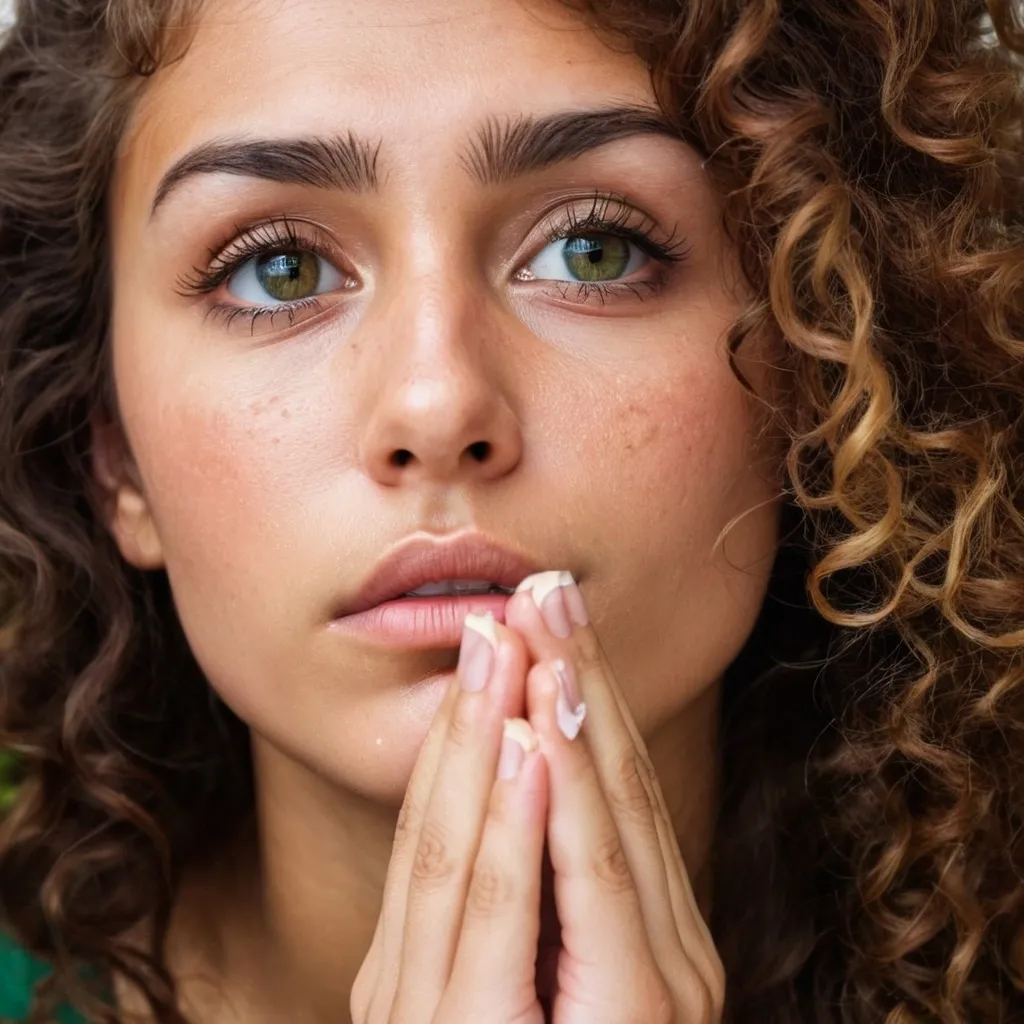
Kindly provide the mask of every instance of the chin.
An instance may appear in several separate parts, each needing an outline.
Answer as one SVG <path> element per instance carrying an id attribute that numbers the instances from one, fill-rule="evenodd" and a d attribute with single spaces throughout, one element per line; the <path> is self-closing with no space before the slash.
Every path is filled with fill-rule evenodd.
<path id="1" fill-rule="evenodd" d="M 263 782 L 276 789 L 274 776 L 285 776 L 299 770 L 339 791 L 339 795 L 350 794 L 371 802 L 400 807 L 422 745 L 453 675 L 445 671 L 408 687 L 381 690 L 354 701 L 348 693 L 336 708 L 325 707 L 299 721 L 258 722 L 250 718 L 255 755 Z"/>

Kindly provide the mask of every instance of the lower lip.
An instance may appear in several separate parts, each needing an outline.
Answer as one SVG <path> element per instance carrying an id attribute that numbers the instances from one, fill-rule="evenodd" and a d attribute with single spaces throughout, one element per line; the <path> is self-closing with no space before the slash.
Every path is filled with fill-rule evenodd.
<path id="1" fill-rule="evenodd" d="M 383 603 L 366 610 L 334 620 L 330 627 L 332 631 L 363 636 L 388 645 L 427 648 L 454 647 L 459 645 L 466 615 L 491 613 L 497 621 L 503 622 L 508 594 L 485 594 L 476 596 L 456 597 L 404 598 Z"/>

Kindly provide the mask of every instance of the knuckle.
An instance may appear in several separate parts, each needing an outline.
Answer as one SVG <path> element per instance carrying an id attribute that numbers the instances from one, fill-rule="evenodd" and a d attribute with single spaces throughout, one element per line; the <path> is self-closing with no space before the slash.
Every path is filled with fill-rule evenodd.
<path id="1" fill-rule="evenodd" d="M 616 832 L 599 843 L 594 851 L 593 870 L 596 877 L 610 892 L 617 894 L 626 893 L 634 888 L 634 882 L 625 852 L 618 834 Z"/>
<path id="2" fill-rule="evenodd" d="M 687 1008 L 686 1019 L 701 1024 L 716 1024 L 720 1021 L 724 1003 L 724 979 L 721 988 L 717 986 L 714 980 L 705 978 L 701 972 L 691 965 L 678 973 L 676 982 L 680 1004 Z"/>
<path id="3" fill-rule="evenodd" d="M 422 886 L 433 886 L 446 882 L 456 874 L 456 863 L 450 852 L 450 840 L 444 827 L 439 822 L 426 822 L 420 834 L 412 864 L 412 875 L 414 882 Z"/>
<path id="4" fill-rule="evenodd" d="M 658 974 L 648 977 L 639 994 L 640 998 L 633 1001 L 635 1015 L 630 1018 L 632 1024 L 681 1024 L 674 997 L 670 988 Z M 690 1024 L 691 1018 L 686 1016 L 685 1021 Z"/>
<path id="5" fill-rule="evenodd" d="M 475 720 L 475 707 L 465 700 L 458 700 L 448 725 L 447 742 L 451 745 L 458 748 L 466 748 L 471 746 L 478 733 Z"/>
<path id="6" fill-rule="evenodd" d="M 415 823 L 418 817 L 418 810 L 415 800 L 407 790 L 397 817 L 393 846 L 398 849 L 406 847 L 413 837 L 415 830 Z"/>
<path id="7" fill-rule="evenodd" d="M 706 984 L 711 1011 L 709 1019 L 716 1022 L 720 1019 L 724 1011 L 726 984 L 725 970 L 720 958 L 716 954 L 713 958 L 711 978 L 707 979 Z"/>
<path id="8" fill-rule="evenodd" d="M 467 896 L 466 912 L 483 917 L 492 916 L 513 903 L 515 896 L 515 887 L 507 874 L 495 865 L 477 864 Z"/>
<path id="9" fill-rule="evenodd" d="M 633 823 L 649 830 L 655 830 L 655 825 L 649 787 L 649 768 L 639 751 L 631 746 L 617 756 L 613 764 L 613 780 L 608 797 L 614 808 Z"/>
<path id="10" fill-rule="evenodd" d="M 605 665 L 602 651 L 596 637 L 591 631 L 585 630 L 577 631 L 575 656 L 576 668 L 579 673 L 590 675 L 597 672 L 605 673 Z"/>

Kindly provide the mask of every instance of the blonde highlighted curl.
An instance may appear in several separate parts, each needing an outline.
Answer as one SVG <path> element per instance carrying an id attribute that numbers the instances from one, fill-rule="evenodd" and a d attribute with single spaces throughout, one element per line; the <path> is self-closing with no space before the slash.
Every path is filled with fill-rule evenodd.
<path id="1" fill-rule="evenodd" d="M 715 848 L 714 930 L 729 973 L 728 1020 L 745 1024 L 1024 1021 L 1024 158 L 1020 8 L 1007 0 L 827 0 L 592 0 L 576 3 L 613 45 L 630 44 L 648 62 L 660 101 L 727 197 L 726 216 L 753 298 L 730 336 L 734 356 L 750 336 L 770 338 L 778 355 L 773 420 L 788 439 L 786 533 L 762 621 L 725 683 L 724 799 Z M 182 866 L 215 850 L 251 806 L 245 729 L 211 697 L 178 626 L 164 578 L 126 568 L 98 519 L 87 459 L 89 413 L 114 406 L 105 338 L 108 308 L 103 203 L 118 137 L 144 78 L 168 59 L 166 26 L 185 17 L 174 0 L 23 0 L 0 52 L 0 740 L 19 755 L 20 795 L 0 834 L 0 913 L 22 942 L 58 967 L 36 1002 L 40 1021 L 66 995 L 99 1020 L 115 1020 L 101 998 L 104 979 L 123 971 L 147 994 L 159 1022 L 182 1022 L 161 947 Z M 119 937 L 144 918 L 156 920 L 152 949 L 141 955 Z"/>

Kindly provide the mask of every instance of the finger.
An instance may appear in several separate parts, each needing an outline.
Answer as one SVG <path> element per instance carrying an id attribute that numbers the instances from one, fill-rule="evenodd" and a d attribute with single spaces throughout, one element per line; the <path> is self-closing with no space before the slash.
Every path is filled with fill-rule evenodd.
<path id="1" fill-rule="evenodd" d="M 541 1023 L 543 1016 L 536 992 L 534 964 L 540 929 L 541 865 L 544 847 L 548 787 L 546 765 L 531 727 L 523 719 L 511 719 L 505 725 L 497 776 L 492 789 L 489 809 L 466 900 L 464 917 L 448 990 L 437 1017 L 447 1020 L 470 1021 L 512 1020 Z"/>
<path id="2" fill-rule="evenodd" d="M 468 888 L 485 821 L 502 740 L 504 722 L 512 708 L 522 706 L 527 655 L 521 639 L 489 618 L 468 617 L 460 663 L 460 690 L 455 701 L 411 863 L 393 1014 L 400 1019 L 418 1019 L 435 1008 L 447 983 L 455 953 Z"/>
<path id="3" fill-rule="evenodd" d="M 354 980 L 350 993 L 349 1007 L 352 1024 L 366 1024 L 371 1020 L 377 998 L 376 994 L 381 984 L 381 951 L 382 917 L 378 916 L 372 941 Z"/>
<path id="4" fill-rule="evenodd" d="M 384 975 L 386 965 L 397 965 L 405 916 L 405 907 L 411 864 L 430 792 L 441 755 L 450 717 L 460 688 L 457 674 L 452 680 L 432 721 L 415 763 L 397 820 L 394 840 L 383 892 L 381 908 L 372 941 L 353 988 L 353 1006 L 358 1000 L 365 1005 L 364 1017 L 354 1018 L 357 1022 L 381 1019 L 383 1005 L 385 1014 L 393 999 L 397 970 L 392 969 L 389 984 Z"/>
<path id="5" fill-rule="evenodd" d="M 693 951 L 701 969 L 713 978 L 722 972 L 710 932 L 698 908 L 654 766 L 619 685 L 591 625 L 582 593 L 569 572 L 540 573 L 523 581 L 506 608 L 506 622 L 522 635 L 535 661 L 563 660 L 575 667 L 587 713 L 586 730 L 599 776 L 615 812 L 635 806 L 637 780 L 644 786 L 653 810 L 659 851 L 664 864 L 669 897 L 666 904 L 684 945 Z"/>
<path id="6" fill-rule="evenodd" d="M 414 768 L 397 821 L 395 837 L 383 895 L 381 912 L 367 961 L 375 958 L 377 966 L 370 1020 L 379 1019 L 381 1005 L 385 1016 L 393 1003 L 403 938 L 409 884 L 423 821 L 445 743 L 452 714 L 461 691 L 460 672 L 457 671 L 432 721 Z M 465 668 L 460 649 L 460 664 Z"/>
<path id="7" fill-rule="evenodd" d="M 557 709 L 566 689 L 566 665 L 541 663 L 530 669 L 527 679 L 529 714 L 546 760 L 549 774 L 548 845 L 554 872 L 556 905 L 561 925 L 562 946 L 571 963 L 559 966 L 559 982 L 566 972 L 580 988 L 572 997 L 599 1006 L 621 1006 L 622 993 L 630 989 L 629 979 L 661 977 L 654 951 L 667 946 L 676 961 L 681 951 L 678 933 L 670 915 L 651 903 L 658 899 L 668 902 L 667 884 L 655 837 L 653 815 L 648 804 L 646 826 L 621 831 L 616 822 L 584 736 L 571 740 L 562 733 Z M 641 886 L 641 873 L 651 874 Z M 649 849 L 641 849 L 641 838 Z"/>

